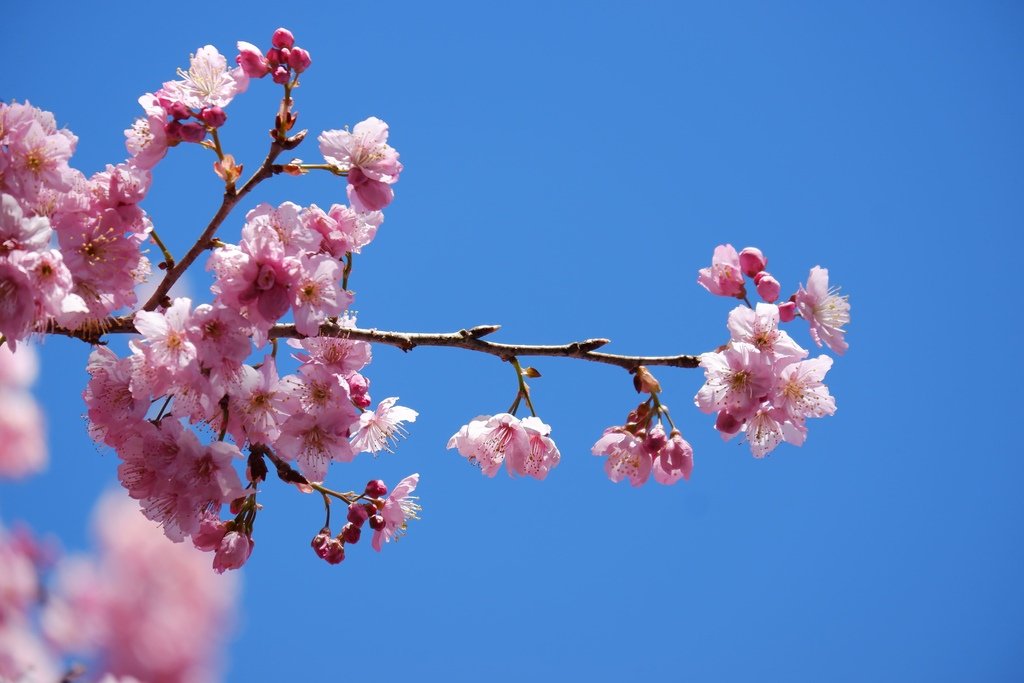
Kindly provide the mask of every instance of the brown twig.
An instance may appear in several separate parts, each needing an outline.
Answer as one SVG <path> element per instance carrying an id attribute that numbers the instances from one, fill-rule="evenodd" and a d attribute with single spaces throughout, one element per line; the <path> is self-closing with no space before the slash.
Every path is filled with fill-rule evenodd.
<path id="1" fill-rule="evenodd" d="M 618 366 L 632 371 L 641 366 L 667 366 L 685 368 L 699 368 L 699 355 L 648 356 L 632 356 L 606 353 L 595 350 L 609 343 L 609 339 L 597 338 L 556 345 L 509 344 L 487 341 L 481 338 L 500 330 L 499 325 L 485 325 L 449 333 L 402 332 L 344 327 L 327 322 L 320 326 L 320 336 L 336 337 L 393 346 L 406 351 L 422 346 L 458 348 L 493 355 L 507 361 L 518 356 L 534 356 L 565 357 Z M 131 317 L 123 316 L 102 321 L 102 328 L 105 334 L 136 333 Z M 304 338 L 292 324 L 277 324 L 270 329 L 269 338 Z M 78 332 L 54 326 L 47 332 L 81 339 L 95 343 L 95 336 L 84 337 Z"/>

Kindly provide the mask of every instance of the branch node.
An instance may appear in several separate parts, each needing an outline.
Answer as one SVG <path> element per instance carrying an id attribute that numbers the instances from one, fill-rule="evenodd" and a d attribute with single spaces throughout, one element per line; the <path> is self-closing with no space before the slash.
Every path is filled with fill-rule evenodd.
<path id="1" fill-rule="evenodd" d="M 463 336 L 468 336 L 475 339 L 479 339 L 485 336 L 495 333 L 501 329 L 501 325 L 481 325 L 473 327 L 469 330 L 461 330 L 460 333 Z"/>
<path id="2" fill-rule="evenodd" d="M 582 353 L 588 353 L 604 346 L 610 342 L 610 339 L 598 338 L 594 338 L 575 343 L 575 347 Z"/>

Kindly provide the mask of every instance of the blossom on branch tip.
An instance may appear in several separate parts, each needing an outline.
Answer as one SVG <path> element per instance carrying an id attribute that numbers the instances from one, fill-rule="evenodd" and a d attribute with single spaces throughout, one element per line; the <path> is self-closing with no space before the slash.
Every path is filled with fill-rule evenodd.
<path id="1" fill-rule="evenodd" d="M 386 500 L 379 514 L 383 519 L 383 525 L 379 528 L 375 528 L 371 546 L 379 553 L 382 549 L 382 544 L 399 538 L 406 533 L 408 522 L 419 518 L 418 514 L 421 508 L 416 502 L 417 497 L 409 495 L 417 488 L 419 477 L 418 473 L 409 476 L 400 481 L 394 488 Z"/>
<path id="2" fill-rule="evenodd" d="M 508 413 L 500 413 L 492 416 L 479 416 L 463 427 L 449 439 L 447 449 L 457 448 L 460 454 L 474 464 L 479 465 L 483 474 L 493 478 L 503 464 L 507 462 L 509 475 L 517 474 L 542 480 L 561 458 L 553 441 L 549 440 L 550 427 L 536 418 L 526 418 L 522 420 Z"/>
<path id="3" fill-rule="evenodd" d="M 739 256 L 731 243 L 715 247 L 711 266 L 700 270 L 697 282 L 711 293 L 720 296 L 743 298 L 745 294 L 744 280 L 740 264 Z"/>
<path id="4" fill-rule="evenodd" d="M 810 325 L 810 334 L 819 348 L 823 343 L 841 356 L 849 348 L 844 338 L 845 331 L 843 327 L 850 322 L 850 305 L 847 296 L 840 296 L 837 288 L 829 288 L 828 270 L 815 265 L 811 270 L 805 288 L 802 284 L 796 295 L 796 304 L 800 314 Z"/>

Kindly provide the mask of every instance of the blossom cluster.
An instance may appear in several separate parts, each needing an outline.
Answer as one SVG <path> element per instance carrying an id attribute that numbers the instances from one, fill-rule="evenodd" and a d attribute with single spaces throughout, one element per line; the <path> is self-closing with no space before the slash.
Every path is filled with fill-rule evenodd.
<path id="1" fill-rule="evenodd" d="M 16 354 L 5 346 L 0 348 L 0 478 L 21 478 L 40 471 L 46 466 L 47 456 L 42 413 L 28 389 L 37 375 L 37 360 L 33 347 L 21 345 Z"/>
<path id="2" fill-rule="evenodd" d="M 216 679 L 218 654 L 230 629 L 230 617 L 236 604 L 237 586 L 232 578 L 212 575 L 202 554 L 192 548 L 168 544 L 156 526 L 142 518 L 128 499 L 107 494 L 98 505 L 93 518 L 100 551 L 94 556 L 62 556 L 51 546 L 40 542 L 25 530 L 0 531 L 0 681 L 54 681 L 71 679 L 62 661 L 70 655 L 77 662 L 84 655 L 92 660 L 90 679 L 106 683 L 131 683 L 158 681 L 164 683 L 207 683 Z"/>
<path id="3" fill-rule="evenodd" d="M 135 286 L 149 276 L 149 262 L 139 249 L 151 230 L 151 222 L 138 204 L 146 196 L 151 180 L 150 173 L 130 161 L 109 167 L 89 178 L 67 164 L 78 139 L 68 131 L 57 129 L 52 115 L 26 104 L 0 104 L 0 203 L 0 331 L 13 347 L 32 332 L 45 329 L 51 322 L 77 330 L 119 308 L 136 303 Z M 53 249 L 51 242 L 55 233 L 60 249 Z"/>
<path id="4" fill-rule="evenodd" d="M 328 523 L 312 540 L 311 545 L 316 555 L 330 564 L 337 564 L 345 560 L 345 545 L 359 543 L 365 523 L 373 530 L 372 547 L 380 553 L 383 543 L 399 539 L 406 532 L 409 521 L 417 519 L 420 506 L 416 503 L 417 497 L 411 495 L 418 485 L 420 474 L 413 474 L 400 481 L 389 495 L 386 484 L 381 480 L 371 480 L 360 495 L 348 505 L 345 523 L 338 534 L 334 537 Z"/>
<path id="5" fill-rule="evenodd" d="M 694 399 L 701 412 L 716 414 L 715 427 L 726 440 L 743 433 L 755 457 L 763 457 L 784 441 L 798 446 L 804 443 L 807 433 L 806 419 L 833 415 L 837 405 L 822 381 L 832 365 L 832 359 L 824 355 L 808 360 L 809 352 L 798 345 L 780 325 L 800 317 L 808 321 L 813 340 L 820 346 L 824 343 L 840 355 L 847 350 L 843 327 L 849 320 L 849 302 L 828 287 L 828 271 L 816 266 L 811 270 L 806 288 L 802 287 L 783 304 L 776 305 L 780 288 L 777 281 L 765 272 L 767 261 L 759 249 L 749 247 L 738 253 L 728 244 L 716 247 L 711 267 L 700 270 L 698 282 L 713 294 L 746 298 L 743 275 L 756 278 L 757 290 L 766 301 L 753 308 L 741 306 L 730 311 L 727 325 L 731 339 L 722 349 L 700 355 L 700 364 L 705 370 L 705 382 Z"/>
<path id="6" fill-rule="evenodd" d="M 471 421 L 450 438 L 447 449 L 454 448 L 471 463 L 479 466 L 483 474 L 492 477 L 506 464 L 509 475 L 517 475 L 543 480 L 560 461 L 560 452 L 550 437 L 551 427 L 534 416 L 520 419 L 509 413 L 500 413 L 492 416 L 480 416 Z"/>

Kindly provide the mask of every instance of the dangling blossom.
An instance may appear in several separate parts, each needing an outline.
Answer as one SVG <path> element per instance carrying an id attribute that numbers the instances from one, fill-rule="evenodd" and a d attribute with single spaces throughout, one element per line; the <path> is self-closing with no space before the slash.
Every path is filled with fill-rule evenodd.
<path id="1" fill-rule="evenodd" d="M 383 450 L 392 452 L 400 437 L 405 437 L 408 433 L 404 427 L 402 422 L 414 422 L 418 416 L 417 412 L 407 407 L 395 405 L 398 397 L 390 397 L 381 401 L 376 410 L 363 412 L 360 416 L 360 425 L 352 440 L 353 449 L 358 452 L 364 451 L 376 454 Z"/>
<path id="2" fill-rule="evenodd" d="M 810 323 L 810 334 L 819 348 L 823 343 L 838 354 L 842 355 L 849 348 L 844 338 L 845 331 L 843 327 L 850 322 L 850 305 L 847 296 L 838 296 L 838 288 L 829 289 L 828 270 L 817 266 L 811 269 L 805 289 L 802 284 L 796 295 L 796 302 L 800 315 Z"/>
<path id="3" fill-rule="evenodd" d="M 616 483 L 628 478 L 633 487 L 644 485 L 651 473 L 653 462 L 651 454 L 644 446 L 643 440 L 621 427 L 613 427 L 605 430 L 604 435 L 592 446 L 592 454 L 598 456 L 608 456 L 605 465 L 605 471 L 609 478 Z"/>
<path id="4" fill-rule="evenodd" d="M 492 416 L 479 416 L 463 427 L 451 437 L 447 445 L 448 449 L 456 448 L 461 455 L 480 467 L 483 474 L 493 478 L 505 461 L 524 463 L 529 458 L 531 449 L 530 435 L 517 417 L 507 413 L 500 413 Z M 513 474 L 514 470 L 510 468 L 509 475 Z"/>
<path id="5" fill-rule="evenodd" d="M 507 460 L 509 471 L 540 480 L 544 480 L 550 471 L 560 463 L 560 453 L 554 441 L 550 438 L 551 427 L 536 417 L 531 416 L 523 419 L 520 423 L 528 435 L 529 443 L 529 450 L 525 452 L 518 450 L 512 451 Z"/>
<path id="6" fill-rule="evenodd" d="M 699 270 L 698 283 L 712 294 L 729 297 L 741 298 L 745 296 L 744 278 L 741 268 L 739 256 L 734 247 L 730 244 L 716 246 L 713 256 L 712 266 Z"/>
<path id="7" fill-rule="evenodd" d="M 419 477 L 418 473 L 409 476 L 400 481 L 388 496 L 380 513 L 383 523 L 379 528 L 375 528 L 371 546 L 380 553 L 384 542 L 390 542 L 399 538 L 406 532 L 409 521 L 419 519 L 418 514 L 421 508 L 416 502 L 417 497 L 409 495 L 417 488 Z"/>

